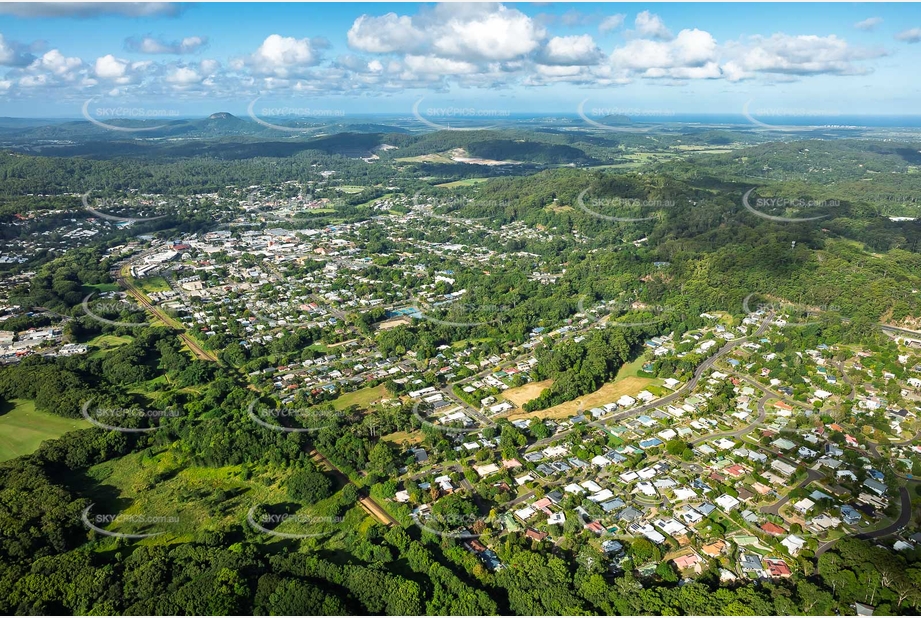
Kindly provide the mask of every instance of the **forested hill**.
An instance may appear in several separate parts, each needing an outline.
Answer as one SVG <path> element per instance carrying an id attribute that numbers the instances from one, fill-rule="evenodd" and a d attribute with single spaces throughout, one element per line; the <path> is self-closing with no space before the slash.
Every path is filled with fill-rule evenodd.
<path id="1" fill-rule="evenodd" d="M 298 119 L 260 118 L 265 124 L 261 124 L 252 118 L 235 116 L 226 112 L 218 112 L 204 118 L 178 119 L 168 116 L 143 120 L 131 119 L 109 119 L 103 116 L 95 119 L 101 126 L 88 120 L 45 120 L 27 121 L 11 118 L 0 118 L 0 136 L 25 143 L 33 143 L 45 140 L 66 140 L 79 142 L 139 140 L 144 141 L 167 138 L 206 139 L 252 136 L 268 139 L 297 136 L 309 137 L 321 132 L 326 133 L 350 132 L 355 133 L 404 133 L 408 131 L 404 128 L 383 123 L 349 122 L 337 118 L 302 118 Z M 88 112 L 91 117 L 95 113 L 91 107 Z"/>
<path id="2" fill-rule="evenodd" d="M 828 215 L 821 221 L 794 224 L 766 220 L 743 208 L 741 196 L 755 185 L 725 183 L 719 192 L 688 180 L 677 180 L 661 174 L 640 173 L 615 175 L 577 170 L 552 170 L 526 178 L 493 179 L 477 187 L 473 203 L 457 213 L 505 222 L 519 220 L 553 231 L 577 231 L 590 239 L 587 250 L 612 253 L 610 270 L 642 278 L 663 293 L 648 302 L 678 302 L 679 298 L 693 298 L 703 306 L 739 307 L 746 290 L 774 290 L 786 298 L 803 297 L 839 307 L 843 315 L 871 323 L 887 317 L 896 321 L 921 311 L 918 295 L 911 292 L 921 286 L 921 221 L 891 221 L 856 202 L 839 202 L 808 212 Z M 632 240 L 649 247 L 643 264 L 613 257 Z M 757 188 L 757 195 L 791 197 L 798 194 L 771 183 Z M 655 272 L 651 262 L 670 262 L 667 273 Z M 615 221 L 612 217 L 642 219 L 638 221 Z M 582 206 L 577 199 L 584 190 Z"/>
<path id="3" fill-rule="evenodd" d="M 121 134 L 94 136 L 90 139 L 61 143 L 45 143 L 13 148 L 22 153 L 58 157 L 83 157 L 95 159 L 137 158 L 165 161 L 204 157 L 229 160 L 263 157 L 284 158 L 310 151 L 353 158 L 367 157 L 376 154 L 385 160 L 442 153 L 457 149 L 466 151 L 467 156 L 484 159 L 548 165 L 589 165 L 613 160 L 601 144 L 583 143 L 548 134 L 488 131 L 466 132 L 443 131 L 420 135 L 408 135 L 400 133 L 366 132 L 349 130 L 316 136 L 300 135 L 280 137 L 277 131 L 268 136 L 253 133 L 208 135 L 214 139 L 155 140 L 138 138 Z M 393 150 L 380 150 L 381 146 L 394 146 Z M 226 120 L 210 120 L 206 122 L 221 124 Z M 42 127 L 50 131 L 57 127 Z M 236 118 L 233 123 L 244 123 Z"/>
<path id="4" fill-rule="evenodd" d="M 691 170 L 706 170 L 708 174 L 718 177 L 757 178 L 784 180 L 803 180 L 827 183 L 871 178 L 876 174 L 909 173 L 917 172 L 921 162 L 921 144 L 903 142 L 856 140 L 813 140 L 784 142 L 780 141 L 737 150 L 726 154 L 704 155 L 676 166 L 671 164 L 657 166 L 658 169 L 667 169 L 672 173 Z"/>

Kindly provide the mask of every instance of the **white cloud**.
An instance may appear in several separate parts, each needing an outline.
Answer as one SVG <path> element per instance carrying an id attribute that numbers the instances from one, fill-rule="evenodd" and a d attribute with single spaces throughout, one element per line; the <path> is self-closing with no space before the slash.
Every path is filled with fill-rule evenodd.
<path id="1" fill-rule="evenodd" d="M 112 54 L 101 57 L 96 60 L 94 72 L 97 77 L 110 80 L 116 80 L 125 77 L 129 65 L 128 61 L 115 58 Z"/>
<path id="2" fill-rule="evenodd" d="M 277 34 L 271 34 L 249 58 L 247 63 L 257 74 L 266 75 L 272 75 L 283 78 L 299 74 L 303 69 L 315 66 L 321 61 L 315 42 L 310 39 L 296 39 L 292 37 L 283 37 Z"/>
<path id="3" fill-rule="evenodd" d="M 214 74 L 219 71 L 221 67 L 221 63 L 219 61 L 212 59 L 206 59 L 201 61 L 200 66 L 199 64 L 201 70 L 204 74 L 209 76 Z"/>
<path id="4" fill-rule="evenodd" d="M 195 70 L 190 67 L 176 67 L 168 73 L 165 79 L 169 83 L 183 86 L 197 83 L 201 81 L 202 77 Z"/>
<path id="5" fill-rule="evenodd" d="M 869 72 L 868 68 L 859 66 L 854 63 L 886 56 L 886 50 L 854 47 L 835 35 L 824 36 L 810 35 L 789 35 L 777 33 L 770 37 L 754 36 L 743 42 L 734 42 L 726 46 L 724 56 L 735 63 L 733 67 L 737 76 L 748 77 L 755 73 L 768 73 L 790 75 L 815 75 L 822 74 L 845 75 L 863 74 Z"/>
<path id="6" fill-rule="evenodd" d="M 542 60 L 545 64 L 562 65 L 589 65 L 598 63 L 604 56 L 589 34 L 560 37 L 555 37 L 550 40 L 543 51 Z"/>
<path id="7" fill-rule="evenodd" d="M 913 28 L 902 31 L 895 35 L 895 39 L 903 42 L 910 43 L 918 43 L 921 39 L 921 28 Z"/>
<path id="8" fill-rule="evenodd" d="M 864 20 L 858 22 L 854 24 L 854 27 L 859 30 L 867 31 L 871 31 L 875 29 L 879 24 L 883 22 L 883 19 L 879 17 L 871 17 Z"/>
<path id="9" fill-rule="evenodd" d="M 193 53 L 203 48 L 208 43 L 208 38 L 199 36 L 186 37 L 180 41 L 173 41 L 169 42 L 159 39 L 147 36 L 142 38 L 133 37 L 125 40 L 125 47 L 130 51 L 147 54 L 170 54 L 177 55 Z"/>
<path id="10" fill-rule="evenodd" d="M 414 16 L 400 16 L 392 12 L 379 17 L 364 15 L 355 20 L 347 35 L 350 48 L 371 53 L 394 53 L 436 57 L 471 63 L 505 62 L 521 58 L 538 49 L 546 37 L 546 30 L 536 21 L 516 9 L 510 9 L 500 4 L 492 3 L 477 4 L 445 3 L 432 8 L 424 7 Z"/>
<path id="11" fill-rule="evenodd" d="M 544 65 L 538 64 L 536 68 L 539 74 L 546 77 L 570 77 L 580 75 L 583 70 L 581 66 Z"/>
<path id="12" fill-rule="evenodd" d="M 478 68 L 475 64 L 468 62 L 433 56 L 406 55 L 405 60 L 405 66 L 414 74 L 449 75 L 474 74 L 478 72 Z"/>
<path id="13" fill-rule="evenodd" d="M 724 76 L 719 66 L 716 62 L 708 62 L 701 66 L 686 66 L 666 68 L 650 68 L 643 73 L 643 77 L 652 78 L 691 79 L 717 79 Z"/>
<path id="14" fill-rule="evenodd" d="M 714 38 L 707 32 L 696 29 L 692 30 L 683 30 L 671 41 L 657 41 L 645 39 L 635 39 L 628 41 L 624 47 L 615 49 L 610 58 L 614 67 L 647 71 L 651 69 L 656 70 L 649 76 L 660 77 L 662 72 L 668 72 L 673 69 L 702 67 L 718 60 L 718 47 Z"/>
<path id="15" fill-rule="evenodd" d="M 626 16 L 625 14 L 615 14 L 607 17 L 601 22 L 598 28 L 601 33 L 606 33 L 620 28 L 623 26 Z"/>
<path id="16" fill-rule="evenodd" d="M 664 40 L 668 40 L 672 38 L 672 33 L 665 25 L 659 16 L 651 13 L 647 10 L 638 14 L 635 20 L 635 28 L 638 35 L 655 39 Z"/>
<path id="17" fill-rule="evenodd" d="M 31 63 L 35 57 L 31 54 L 24 51 L 20 45 L 6 40 L 2 34 L 0 34 L 0 66 L 7 66 L 16 67 L 25 66 Z"/>
<path id="18" fill-rule="evenodd" d="M 348 44 L 351 48 L 361 51 L 372 53 L 409 52 L 416 48 L 424 37 L 424 33 L 413 26 L 412 19 L 408 16 L 398 16 L 394 13 L 389 13 L 380 17 L 374 17 L 367 15 L 363 15 L 356 19 L 347 34 Z"/>
<path id="19" fill-rule="evenodd" d="M 436 9 L 438 25 L 432 35 L 432 47 L 436 55 L 469 60 L 511 60 L 527 54 L 537 49 L 547 32 L 523 12 L 500 5 L 463 5 L 439 4 Z"/>
<path id="20" fill-rule="evenodd" d="M 83 63 L 81 59 L 76 57 L 65 57 L 58 49 L 54 49 L 47 52 L 30 66 L 30 70 L 48 72 L 59 78 L 69 81 L 77 78 L 77 71 L 83 67 Z"/>
<path id="21" fill-rule="evenodd" d="M 683 29 L 673 34 L 658 16 L 646 10 L 635 16 L 635 29 L 623 33 L 625 38 L 606 59 L 589 31 L 611 32 L 625 25 L 623 15 L 569 13 L 542 20 L 497 3 L 479 4 L 448 3 L 422 6 L 414 15 L 363 15 L 352 23 L 347 35 L 350 54 L 324 59 L 325 39 L 288 37 L 271 33 L 251 54 L 223 60 L 210 59 L 195 63 L 153 60 L 134 62 L 103 52 L 82 60 L 53 49 L 36 58 L 42 42 L 22 46 L 0 36 L 0 64 L 11 68 L 0 74 L 0 95 L 5 100 L 26 90 L 39 97 L 44 89 L 67 87 L 84 96 L 144 96 L 151 100 L 155 97 L 248 96 L 267 90 L 294 93 L 394 93 L 417 88 L 443 92 L 455 87 L 494 88 L 544 85 L 561 82 L 599 86 L 617 86 L 641 79 L 677 81 L 720 78 L 731 81 L 757 78 L 774 82 L 814 75 L 850 75 L 870 72 L 873 60 L 886 55 L 885 50 L 856 47 L 835 36 L 773 34 L 720 42 L 703 29 Z M 174 40 L 147 35 L 124 41 L 133 52 L 158 55 L 194 53 L 208 43 L 203 35 Z M 904 42 L 921 42 L 921 29 L 915 27 L 896 36 Z M 554 33 L 548 24 L 562 25 L 576 23 L 585 28 Z M 872 18 L 854 25 L 859 28 L 880 23 Z"/>

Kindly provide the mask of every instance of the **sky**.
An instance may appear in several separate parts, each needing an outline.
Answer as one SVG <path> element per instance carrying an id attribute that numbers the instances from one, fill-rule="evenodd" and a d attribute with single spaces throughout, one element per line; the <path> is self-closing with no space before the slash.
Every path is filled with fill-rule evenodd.
<path id="1" fill-rule="evenodd" d="M 918 114 L 921 88 L 921 5 L 869 3 L 618 3 L 312 3 L 86 3 L 0 4 L 0 117 L 120 117 L 201 116 L 220 111 L 269 116 L 348 116 L 419 113 L 433 117 L 485 117 L 537 113 L 646 116 L 749 112 L 757 117 Z"/>

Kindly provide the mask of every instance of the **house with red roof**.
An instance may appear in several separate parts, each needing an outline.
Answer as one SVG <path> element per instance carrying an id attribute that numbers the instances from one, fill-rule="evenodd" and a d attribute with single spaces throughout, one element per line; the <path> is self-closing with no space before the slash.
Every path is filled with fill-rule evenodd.
<path id="1" fill-rule="evenodd" d="M 700 556 L 694 552 L 673 558 L 673 561 L 678 568 L 682 570 L 692 568 L 698 571 L 700 570 L 700 566 L 701 560 Z"/>
<path id="2" fill-rule="evenodd" d="M 525 533 L 526 537 L 536 541 L 543 541 L 549 534 L 545 532 L 538 531 L 532 528 L 528 528 Z"/>
<path id="3" fill-rule="evenodd" d="M 782 535 L 786 533 L 785 529 L 771 522 L 766 522 L 760 526 L 761 530 L 773 536 L 777 536 Z"/>
<path id="4" fill-rule="evenodd" d="M 763 562 L 771 577 L 781 577 L 786 578 L 792 575 L 791 569 L 786 562 L 780 559 L 765 558 Z"/>
<path id="5" fill-rule="evenodd" d="M 602 534 L 604 532 L 604 528 L 599 522 L 595 521 L 585 525 L 585 529 L 598 535 Z"/>

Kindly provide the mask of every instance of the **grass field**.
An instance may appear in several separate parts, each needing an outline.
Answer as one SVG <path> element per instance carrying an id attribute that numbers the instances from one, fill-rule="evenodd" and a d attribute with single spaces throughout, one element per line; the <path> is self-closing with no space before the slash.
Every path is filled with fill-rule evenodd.
<path id="1" fill-rule="evenodd" d="M 82 287 L 85 293 L 95 292 L 98 293 L 103 293 L 108 292 L 117 291 L 121 289 L 119 285 L 114 283 L 102 283 L 98 284 L 91 284 L 93 285 L 84 284 Z"/>
<path id="2" fill-rule="evenodd" d="M 638 358 L 622 365 L 615 378 L 615 381 L 629 377 L 636 377 L 641 370 L 645 362 L 641 354 Z"/>
<path id="3" fill-rule="evenodd" d="M 0 416 L 0 461 L 6 461 L 35 451 L 44 440 L 57 438 L 67 432 L 90 427 L 89 423 L 82 419 L 71 419 L 36 411 L 33 401 L 14 400 L 12 410 Z"/>
<path id="4" fill-rule="evenodd" d="M 395 445 L 399 445 L 403 443 L 414 444 L 420 443 L 424 437 L 422 433 L 418 431 L 410 433 L 405 431 L 402 431 L 382 436 L 381 440 L 389 442 Z"/>
<path id="5" fill-rule="evenodd" d="M 157 292 L 167 291 L 171 288 L 165 278 L 159 276 L 153 276 L 145 278 L 133 280 L 133 283 L 146 294 Z"/>
<path id="6" fill-rule="evenodd" d="M 272 467 L 257 467 L 245 476 L 241 466 L 206 467 L 185 465 L 169 450 L 152 455 L 136 453 L 91 467 L 82 482 L 84 492 L 94 501 L 93 514 L 122 517 L 98 526 L 116 532 L 149 534 L 159 532 L 164 534 L 142 540 L 143 544 L 175 543 L 193 540 L 201 531 L 237 524 L 247 525 L 246 520 L 250 508 L 257 505 L 291 505 L 298 515 L 325 516 L 334 514 L 338 497 L 334 496 L 300 509 L 287 495 L 285 481 L 291 471 Z M 332 534 L 347 527 L 327 516 L 323 521 L 284 521 L 276 530 L 297 534 L 321 532 Z M 358 525 L 365 515 L 357 506 L 347 511 L 346 520 Z M 280 539 L 265 535 L 266 542 Z M 334 486 L 341 490 L 341 482 Z M 143 517 L 149 521 L 137 521 Z"/>
<path id="7" fill-rule="evenodd" d="M 106 356 L 104 355 L 121 346 L 130 343 L 134 338 L 130 336 L 120 336 L 104 334 L 96 337 L 87 342 L 89 346 L 99 348 L 90 355 L 91 358 Z"/>
<path id="8" fill-rule="evenodd" d="M 357 390 L 349 393 L 344 394 L 331 402 L 333 406 L 336 410 L 343 410 L 353 405 L 357 405 L 361 408 L 368 408 L 372 402 L 376 401 L 382 398 L 389 398 L 390 396 L 386 389 L 385 385 L 382 384 L 375 387 L 371 387 Z"/>
<path id="9" fill-rule="evenodd" d="M 553 379 L 549 379 L 538 382 L 532 382 L 519 387 L 507 389 L 503 394 L 504 398 L 519 407 L 525 403 L 539 396 L 542 391 L 552 385 Z"/>
<path id="10" fill-rule="evenodd" d="M 615 401 L 624 394 L 634 396 L 651 384 L 656 384 L 658 380 L 636 377 L 629 377 L 606 384 L 596 391 L 572 401 L 567 402 L 547 409 L 533 412 L 516 411 L 509 414 L 507 418 L 511 420 L 536 417 L 544 419 L 564 419 L 575 415 L 581 411 L 585 411 L 597 406 Z"/>

